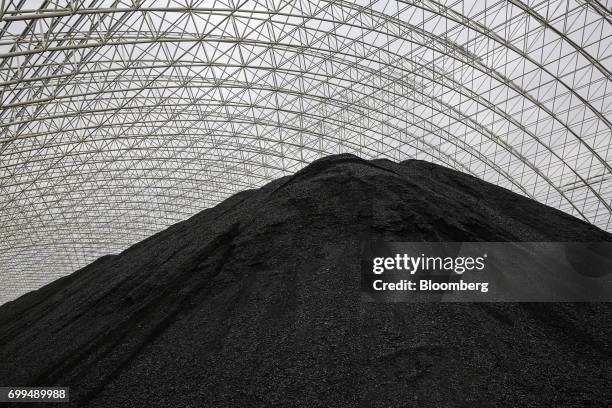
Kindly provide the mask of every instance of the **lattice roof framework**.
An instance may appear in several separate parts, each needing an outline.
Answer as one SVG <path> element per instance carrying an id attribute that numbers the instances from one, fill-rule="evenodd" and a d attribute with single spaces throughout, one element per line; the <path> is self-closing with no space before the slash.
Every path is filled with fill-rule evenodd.
<path id="1" fill-rule="evenodd" d="M 190 0 L 0 0 L 0 273 L 4 286 L 0 303 L 83 266 L 101 255 L 118 251 L 241 190 L 259 186 L 329 153 L 351 152 L 366 158 L 423 159 L 451 167 L 513 190 L 611 231 L 612 207 L 612 3 L 589 0 L 535 1 L 424 1 Z"/>

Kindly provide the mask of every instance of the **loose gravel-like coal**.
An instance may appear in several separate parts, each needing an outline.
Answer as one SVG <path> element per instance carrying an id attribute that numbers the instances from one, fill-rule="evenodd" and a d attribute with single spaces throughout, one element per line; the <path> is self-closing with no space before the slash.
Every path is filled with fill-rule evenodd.
<path id="1" fill-rule="evenodd" d="M 612 310 L 609 304 L 364 304 L 360 299 L 360 242 L 371 239 L 397 241 L 611 241 L 611 235 L 566 214 L 464 174 L 421 161 L 394 163 L 385 160 L 365 161 L 347 154 L 320 159 L 292 176 L 279 179 L 258 190 L 245 191 L 114 256 L 107 256 L 76 272 L 0 307 L 0 386 L 69 386 L 72 403 L 58 406 L 91 407 L 455 407 L 492 406 L 600 407 L 612 405 L 612 371 L 610 344 Z"/>

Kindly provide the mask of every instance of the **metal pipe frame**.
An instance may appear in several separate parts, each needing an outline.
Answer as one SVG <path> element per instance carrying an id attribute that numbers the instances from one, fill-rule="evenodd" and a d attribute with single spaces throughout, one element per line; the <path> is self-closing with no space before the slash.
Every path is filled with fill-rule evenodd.
<path id="1" fill-rule="evenodd" d="M 230 195 L 300 169 L 310 161 L 330 153 L 351 152 L 366 158 L 425 159 L 479 177 L 577 216 L 604 229 L 612 231 L 612 121 L 612 6 L 595 0 L 543 1 L 372 0 L 368 2 L 288 0 L 39 0 L 0 0 L 0 212 L 4 227 L 0 232 L 0 275 L 10 283 L 0 303 L 53 278 L 64 275 L 106 253 L 119 251 L 137 240 L 213 205 Z"/>

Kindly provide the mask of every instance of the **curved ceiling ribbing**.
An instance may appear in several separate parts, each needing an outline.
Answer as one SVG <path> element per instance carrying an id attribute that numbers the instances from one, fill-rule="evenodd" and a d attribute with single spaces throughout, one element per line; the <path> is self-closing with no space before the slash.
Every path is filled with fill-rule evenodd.
<path id="1" fill-rule="evenodd" d="M 524 194 L 610 231 L 612 207 L 612 18 L 611 5 L 595 1 L 364 1 L 232 1 L 4 0 L 0 18 L 0 273 L 5 287 L 0 302 L 69 272 L 105 253 L 115 252 L 238 191 L 251 188 L 298 169 L 314 159 L 331 153 L 350 152 L 364 157 L 417 158 L 440 163 Z"/>

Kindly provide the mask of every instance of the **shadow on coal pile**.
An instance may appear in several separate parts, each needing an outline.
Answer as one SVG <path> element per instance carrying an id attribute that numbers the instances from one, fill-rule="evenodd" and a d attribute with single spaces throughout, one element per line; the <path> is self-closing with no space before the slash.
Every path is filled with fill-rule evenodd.
<path id="1" fill-rule="evenodd" d="M 0 386 L 69 386 L 74 407 L 295 407 L 610 406 L 611 402 L 610 304 L 373 304 L 360 302 L 359 243 L 366 239 L 405 241 L 610 241 L 611 235 L 563 213 L 461 173 L 421 161 L 394 163 L 385 160 L 365 161 L 347 154 L 320 159 L 292 176 L 279 179 L 258 190 L 245 191 L 114 256 L 105 257 L 71 275 L 0 307 Z"/>

